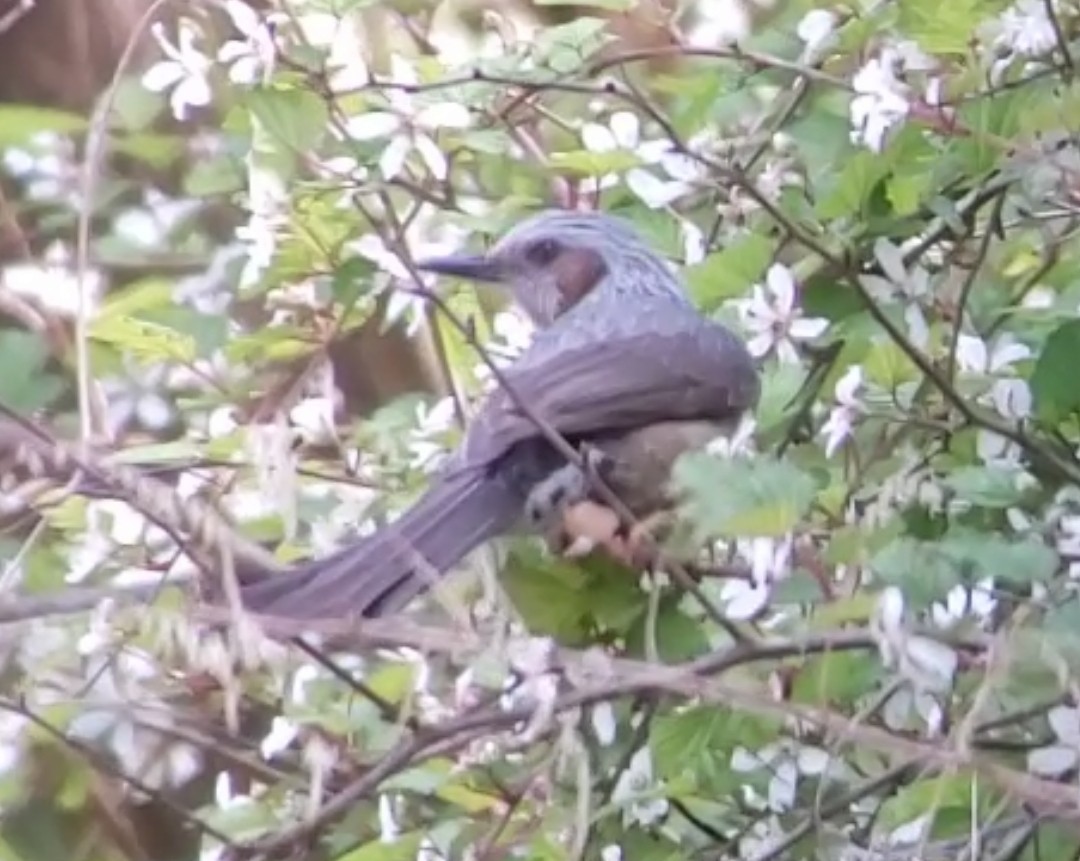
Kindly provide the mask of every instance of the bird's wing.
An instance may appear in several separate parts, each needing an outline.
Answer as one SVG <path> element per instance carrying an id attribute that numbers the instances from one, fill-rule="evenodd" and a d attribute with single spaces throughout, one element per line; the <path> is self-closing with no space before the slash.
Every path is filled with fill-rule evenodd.
<path id="1" fill-rule="evenodd" d="M 645 330 L 552 350 L 550 357 L 537 356 L 524 367 L 510 369 L 505 375 L 507 387 L 492 394 L 469 430 L 459 464 L 475 466 L 496 461 L 518 442 L 541 434 L 535 422 L 517 403 L 524 403 L 532 413 L 563 435 L 578 435 L 640 427 L 660 420 L 729 418 L 756 404 L 760 385 L 752 360 L 741 340 L 726 328 L 695 317 L 693 324 L 678 331 Z"/>

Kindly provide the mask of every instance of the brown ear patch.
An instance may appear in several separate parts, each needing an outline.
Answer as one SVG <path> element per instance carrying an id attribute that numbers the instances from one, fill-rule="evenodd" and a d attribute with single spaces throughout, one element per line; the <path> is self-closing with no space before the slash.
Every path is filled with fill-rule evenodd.
<path id="1" fill-rule="evenodd" d="M 607 268 L 600 254 L 590 249 L 576 248 L 563 250 L 552 264 L 556 285 L 560 294 L 559 315 L 571 308 L 584 298 L 607 273 Z"/>

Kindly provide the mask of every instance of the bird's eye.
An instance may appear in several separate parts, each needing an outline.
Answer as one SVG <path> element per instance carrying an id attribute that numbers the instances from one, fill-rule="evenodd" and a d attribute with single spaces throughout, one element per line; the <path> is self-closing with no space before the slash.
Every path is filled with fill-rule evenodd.
<path id="1" fill-rule="evenodd" d="M 560 252 L 560 246 L 555 240 L 545 239 L 535 243 L 527 250 L 526 255 L 528 260 L 535 265 L 540 266 L 551 264 Z"/>

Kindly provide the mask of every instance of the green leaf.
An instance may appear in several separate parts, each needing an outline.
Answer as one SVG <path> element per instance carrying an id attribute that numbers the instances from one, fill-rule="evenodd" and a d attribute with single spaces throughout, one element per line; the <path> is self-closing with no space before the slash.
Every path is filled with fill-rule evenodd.
<path id="1" fill-rule="evenodd" d="M 412 833 L 400 835 L 392 842 L 385 842 L 381 840 L 375 840 L 337 857 L 337 861 L 414 861 L 419 851 L 422 840 L 427 835 L 425 831 L 418 831 Z"/>
<path id="2" fill-rule="evenodd" d="M 868 380 L 892 392 L 905 383 L 912 382 L 919 379 L 920 373 L 917 367 L 903 350 L 893 340 L 880 340 L 872 346 L 864 361 L 864 368 Z"/>
<path id="3" fill-rule="evenodd" d="M 1080 387 L 1076 383 L 1076 358 L 1080 353 L 1080 320 L 1070 320 L 1062 324 L 1047 337 L 1030 378 L 1030 384 L 1037 414 L 1043 420 L 1051 423 L 1059 421 L 1080 410 Z"/>
<path id="4" fill-rule="evenodd" d="M 552 166 L 561 171 L 586 176 L 597 176 L 625 171 L 641 164 L 640 160 L 632 151 L 616 150 L 605 152 L 596 152 L 585 150 L 552 153 L 550 159 Z"/>
<path id="5" fill-rule="evenodd" d="M 62 380 L 57 376 L 45 372 L 44 367 L 48 358 L 48 351 L 44 342 L 39 336 L 19 330 L 0 331 L 0 366 L 4 369 L 0 377 L 0 403 L 17 413 L 26 414 L 49 405 L 60 395 L 64 387 Z"/>
<path id="6" fill-rule="evenodd" d="M 865 654 L 856 652 L 835 652 L 811 656 L 796 676 L 792 691 L 793 702 L 817 705 L 852 705 L 873 688 L 881 674 L 880 663 Z"/>
<path id="7" fill-rule="evenodd" d="M 91 336 L 94 340 L 114 345 L 123 352 L 145 361 L 177 361 L 191 364 L 197 357 L 195 339 L 166 326 L 122 314 L 100 317 L 91 328 Z"/>
<path id="8" fill-rule="evenodd" d="M 709 641 L 700 623 L 679 611 L 675 604 L 661 610 L 656 619 L 655 634 L 657 649 L 661 661 L 668 663 L 672 663 L 691 659 L 709 651 Z M 645 646 L 648 621 L 647 614 L 639 614 L 637 621 L 627 636 L 627 648 L 632 655 L 646 656 Z"/>
<path id="9" fill-rule="evenodd" d="M 500 579 L 513 605 L 521 614 L 529 630 L 540 635 L 549 635 L 564 643 L 577 644 L 585 642 L 589 624 L 589 608 L 584 596 L 586 588 L 586 574 L 577 567 L 552 559 L 546 559 L 535 551 L 514 549 L 507 561 Z"/>
<path id="10" fill-rule="evenodd" d="M 326 132 L 329 116 L 325 101 L 313 92 L 293 89 L 261 88 L 249 92 L 247 104 L 254 115 L 258 118 L 266 132 L 292 153 L 300 153 L 317 144 Z"/>
<path id="11" fill-rule="evenodd" d="M 673 472 L 674 485 L 686 496 L 685 514 L 701 536 L 781 536 L 792 530 L 809 508 L 816 493 L 816 481 L 789 461 L 732 459 L 722 460 L 704 453 L 691 453 L 679 459 Z"/>
<path id="12" fill-rule="evenodd" d="M 44 132 L 54 132 L 60 134 L 69 134 L 83 131 L 86 126 L 86 119 L 78 115 L 54 109 L 23 105 L 5 104 L 0 106 L 0 147 L 21 146 L 26 145 L 34 136 Z"/>
<path id="13" fill-rule="evenodd" d="M 850 159 L 840 173 L 831 190 L 818 205 L 816 209 L 822 219 L 836 219 L 852 216 L 861 210 L 871 193 L 888 171 L 888 163 L 881 155 L 864 151 L 860 151 Z"/>
<path id="14" fill-rule="evenodd" d="M 892 828 L 927 814 L 934 816 L 948 808 L 959 808 L 967 810 L 975 797 L 982 797 L 984 792 L 980 791 L 977 796 L 973 793 L 973 775 L 967 772 L 935 776 L 915 781 L 898 789 L 882 807 L 883 825 Z"/>
<path id="15" fill-rule="evenodd" d="M 899 25 L 902 30 L 917 41 L 923 50 L 933 54 L 948 54 L 967 55 L 970 48 L 972 34 L 977 28 L 1001 4 L 979 0 L 953 0 L 943 3 L 938 0 L 901 0 Z"/>
<path id="16" fill-rule="evenodd" d="M 727 764 L 733 749 L 740 744 L 753 749 L 774 738 L 776 728 L 769 719 L 735 713 L 715 704 L 705 704 L 658 717 L 653 721 L 649 739 L 655 769 L 659 777 L 669 779 L 687 772 L 694 773 L 709 761 Z"/>
<path id="17" fill-rule="evenodd" d="M 543 28 L 538 32 L 535 53 L 537 58 L 555 72 L 568 73 L 576 69 L 597 50 L 611 39 L 610 34 L 606 34 L 607 22 L 604 18 L 582 17 L 569 23 L 556 26 Z"/>
<path id="18" fill-rule="evenodd" d="M 1004 509 L 1016 504 L 1024 496 L 1016 483 L 1021 474 L 1018 470 L 997 466 L 969 466 L 960 468 L 945 477 L 944 483 L 962 499 L 987 508 Z"/>
<path id="19" fill-rule="evenodd" d="M 685 275 L 691 295 L 697 304 L 706 309 L 714 308 L 727 299 L 745 294 L 753 284 L 761 280 L 773 258 L 775 247 L 775 242 L 766 236 L 754 233 L 746 236 L 720 251 L 709 255 L 705 260 L 686 270 Z"/>
<path id="20" fill-rule="evenodd" d="M 882 581 L 901 586 L 914 604 L 921 605 L 943 597 L 951 587 L 959 583 L 991 578 L 1018 583 L 1041 582 L 1049 580 L 1057 569 L 1057 555 L 1051 548 L 1033 539 L 1011 541 L 998 535 L 957 530 L 936 541 L 919 541 L 906 536 L 893 541 L 872 558 L 870 565 Z"/>

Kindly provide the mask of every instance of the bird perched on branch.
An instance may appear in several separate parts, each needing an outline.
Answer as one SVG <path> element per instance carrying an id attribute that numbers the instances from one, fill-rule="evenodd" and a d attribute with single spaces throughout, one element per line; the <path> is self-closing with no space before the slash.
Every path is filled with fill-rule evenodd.
<path id="1" fill-rule="evenodd" d="M 595 471 L 635 517 L 646 517 L 670 502 L 666 481 L 673 462 L 683 451 L 703 446 L 757 403 L 760 382 L 745 344 L 727 328 L 700 315 L 670 268 L 625 222 L 605 214 L 547 210 L 514 227 L 484 255 L 452 255 L 417 263 L 425 271 L 506 286 L 539 328 L 531 346 L 503 375 L 503 384 L 487 398 L 458 449 L 424 495 L 394 523 L 329 555 L 241 589 L 244 605 L 257 612 L 302 619 L 383 615 L 397 611 L 483 542 L 523 526 L 541 529 L 569 506 L 589 498 Z M 552 431 L 590 457 L 574 465 L 551 439 Z"/>

